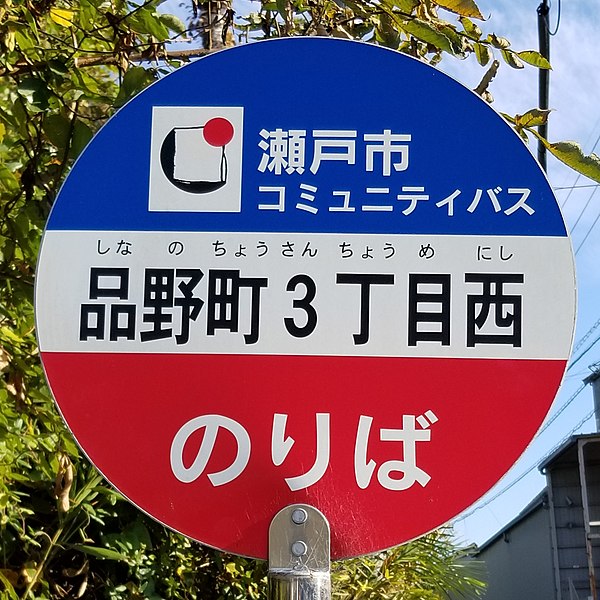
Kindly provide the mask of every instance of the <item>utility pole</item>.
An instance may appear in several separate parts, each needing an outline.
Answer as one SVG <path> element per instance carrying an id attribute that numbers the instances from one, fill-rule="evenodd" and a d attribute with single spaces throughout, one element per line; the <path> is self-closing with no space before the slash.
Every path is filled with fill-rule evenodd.
<path id="1" fill-rule="evenodd" d="M 537 9 L 538 21 L 539 53 L 549 61 L 550 55 L 550 37 L 548 23 L 549 19 L 548 17 L 550 8 L 547 0 L 543 0 Z M 539 69 L 539 108 L 544 110 L 549 108 L 549 76 L 550 74 L 548 69 Z M 538 161 L 545 172 L 547 170 L 546 149 L 542 142 L 538 140 Z M 548 127 L 546 122 L 538 127 L 539 134 L 546 140 L 548 136 Z"/>

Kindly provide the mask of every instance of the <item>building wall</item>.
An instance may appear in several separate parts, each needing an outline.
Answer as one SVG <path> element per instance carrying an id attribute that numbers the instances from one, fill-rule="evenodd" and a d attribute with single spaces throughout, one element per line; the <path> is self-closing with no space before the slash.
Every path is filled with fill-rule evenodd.
<path id="1" fill-rule="evenodd" d="M 572 437 L 540 465 L 540 469 L 547 474 L 548 487 L 516 519 L 480 548 L 474 558 L 485 563 L 488 574 L 487 580 L 489 585 L 486 600 L 590 600 L 594 594 L 591 589 L 600 590 L 600 434 L 587 434 Z M 596 591 L 595 597 L 600 598 Z"/>
<path id="2" fill-rule="evenodd" d="M 600 572 L 600 439 L 596 436 L 582 436 L 551 461 L 546 468 L 552 491 L 552 502 L 555 517 L 558 575 L 560 586 L 559 600 L 569 600 L 574 599 L 587 600 L 592 596 L 586 542 L 589 535 L 594 575 L 596 582 Z M 578 449 L 581 445 L 583 462 L 580 466 Z M 587 500 L 588 514 L 584 508 L 584 495 Z M 583 480 L 580 476 L 580 468 L 583 474 Z"/>
<path id="3" fill-rule="evenodd" d="M 536 509 L 481 549 L 476 560 L 485 562 L 487 574 L 486 580 L 488 585 L 485 600 L 556 600 L 552 558 L 549 514 L 547 508 L 540 504 Z"/>
<path id="4" fill-rule="evenodd" d="M 577 447 L 570 448 L 548 468 L 548 479 L 552 489 L 552 498 L 551 505 L 554 511 L 555 519 L 558 572 L 560 591 L 559 598 L 566 600 L 578 597 L 587 600 L 589 593 L 589 580 L 587 564 L 586 543 L 586 536 L 582 503 L 582 491 L 579 474 L 579 468 L 577 460 Z M 573 590 L 578 595 L 573 595 Z"/>

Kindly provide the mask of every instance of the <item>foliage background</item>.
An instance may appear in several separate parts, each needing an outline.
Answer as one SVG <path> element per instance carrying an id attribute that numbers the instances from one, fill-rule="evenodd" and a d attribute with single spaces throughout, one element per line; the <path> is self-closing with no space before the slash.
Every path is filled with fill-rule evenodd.
<path id="1" fill-rule="evenodd" d="M 7 598 L 178 598 L 266 598 L 266 564 L 213 551 L 173 533 L 141 514 L 106 484 L 77 448 L 58 414 L 45 383 L 34 334 L 33 293 L 36 257 L 43 227 L 61 183 L 74 160 L 105 120 L 131 97 L 184 62 L 220 47 L 254 38 L 293 35 L 326 35 L 369 40 L 410 54 L 434 65 L 446 55 L 476 60 L 484 68 L 477 92 L 491 102 L 490 84 L 499 68 L 549 68 L 547 61 L 533 50 L 514 51 L 507 39 L 482 32 L 480 11 L 472 0 L 374 0 L 370 2 L 315 0 L 265 0 L 256 12 L 238 16 L 230 3 L 215 0 L 184 5 L 180 17 L 159 12 L 159 0 L 4 0 L 0 5 L 0 374 L 0 596 Z M 334 568 L 334 597 L 342 599 L 377 597 L 403 600 L 444 598 L 450 593 L 476 597 L 483 588 L 462 559 L 465 554 L 454 546 L 450 530 L 441 530 L 381 555 L 348 561 Z M 574 143 L 546 144 L 550 150 L 571 165 L 600 181 L 597 157 L 585 157 Z M 533 109 L 521 115 L 505 116 L 524 137 L 538 135 L 533 128 L 547 120 L 547 112 Z M 184 38 L 190 42 L 183 51 L 171 43 Z"/>

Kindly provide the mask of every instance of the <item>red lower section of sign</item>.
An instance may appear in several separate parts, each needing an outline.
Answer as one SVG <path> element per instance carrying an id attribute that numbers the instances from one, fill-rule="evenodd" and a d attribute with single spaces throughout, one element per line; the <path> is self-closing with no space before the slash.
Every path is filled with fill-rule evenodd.
<path id="1" fill-rule="evenodd" d="M 333 559 L 367 553 L 402 543 L 445 523 L 484 494 L 512 465 L 540 426 L 563 375 L 565 361 L 223 355 L 43 353 L 43 360 L 51 387 L 66 420 L 88 457 L 125 496 L 162 523 L 206 544 L 242 555 L 266 558 L 268 525 L 277 511 L 292 503 L 308 503 L 320 509 L 331 523 Z M 174 438 L 185 423 L 208 414 L 228 418 L 241 441 L 239 447 L 232 432 L 220 427 L 206 468 L 191 469 L 202 444 L 206 449 L 205 427 L 191 433 L 179 454 L 185 472 L 195 480 L 184 482 L 174 476 L 170 455 Z M 325 460 L 326 468 L 313 470 L 315 483 L 293 492 L 285 480 L 310 472 L 316 459 L 317 414 L 330 416 L 320 418 L 322 440 L 330 439 L 329 458 L 321 447 L 320 464 Z M 295 444 L 276 435 L 274 462 L 272 440 L 275 415 L 287 415 L 285 433 Z M 227 484 L 215 485 L 207 476 L 224 471 L 225 480 L 235 462 L 242 472 Z M 246 453 L 242 434 L 234 421 L 243 427 L 251 443 Z"/>

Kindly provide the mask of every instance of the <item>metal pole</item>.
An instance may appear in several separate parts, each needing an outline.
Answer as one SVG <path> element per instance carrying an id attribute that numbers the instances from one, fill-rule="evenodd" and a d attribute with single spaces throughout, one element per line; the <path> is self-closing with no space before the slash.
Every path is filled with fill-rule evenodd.
<path id="1" fill-rule="evenodd" d="M 585 454 L 584 449 L 588 441 L 580 439 L 578 441 L 578 457 L 580 481 L 581 485 L 582 503 L 584 522 L 586 551 L 588 566 L 588 572 L 591 596 L 591 600 L 598 600 L 594 561 L 590 519 L 590 512 L 585 461 Z"/>
<path id="2" fill-rule="evenodd" d="M 542 56 L 548 60 L 550 57 L 550 38 L 548 24 L 549 6 L 547 0 L 542 0 L 542 3 L 537 7 L 538 23 L 539 51 Z M 549 105 L 549 69 L 539 69 L 539 109 L 548 109 Z M 545 172 L 547 168 L 546 149 L 542 142 L 538 140 L 538 161 Z M 546 140 L 548 136 L 548 127 L 546 122 L 538 127 L 539 134 Z"/>
<path id="3" fill-rule="evenodd" d="M 269 589 L 268 600 L 331 600 L 330 571 L 330 531 L 328 522 L 322 513 L 310 505 L 296 504 L 284 508 L 273 518 L 269 530 L 269 569 L 268 573 Z"/>
<path id="4" fill-rule="evenodd" d="M 600 370 L 597 369 L 597 365 L 594 365 L 595 368 L 591 375 L 590 375 L 583 380 L 583 384 L 591 384 L 593 393 L 594 407 L 595 416 L 596 424 L 596 431 L 600 433 Z"/>

